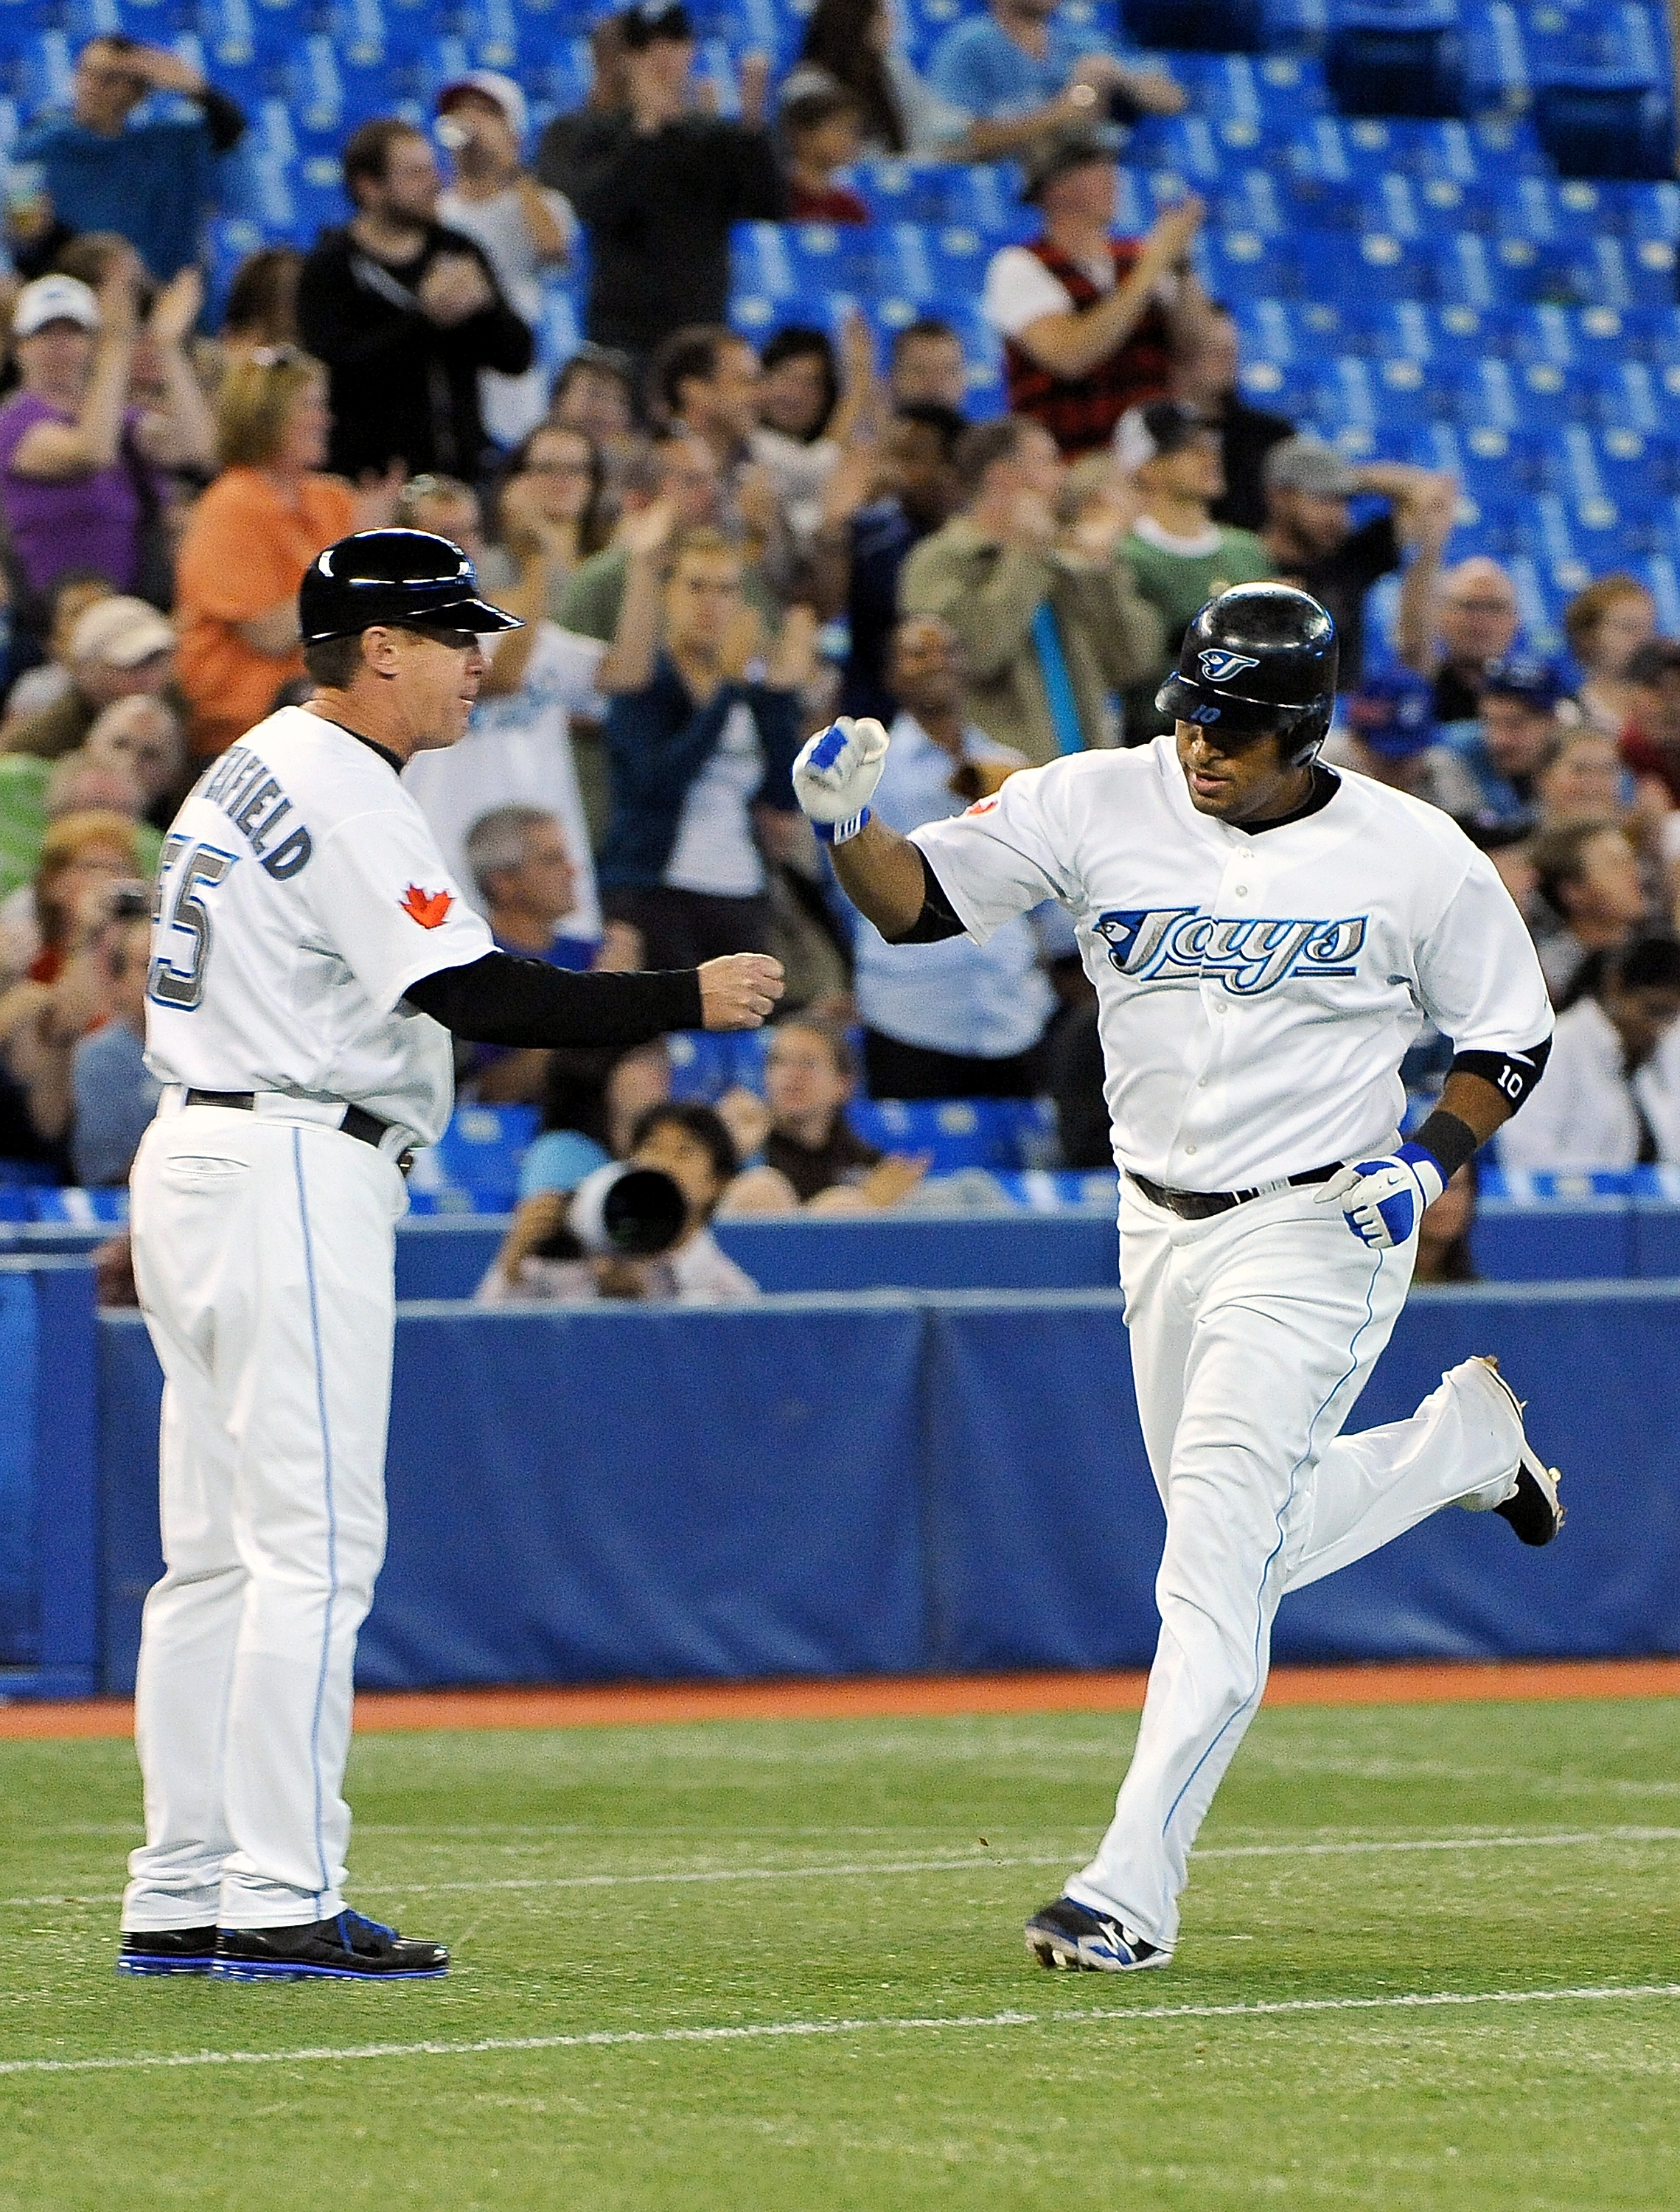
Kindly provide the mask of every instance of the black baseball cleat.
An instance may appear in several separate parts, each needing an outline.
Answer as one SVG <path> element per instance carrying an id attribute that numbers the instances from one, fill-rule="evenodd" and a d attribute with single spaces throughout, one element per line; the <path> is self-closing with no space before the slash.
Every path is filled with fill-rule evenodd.
<path id="1" fill-rule="evenodd" d="M 218 1929 L 209 1971 L 215 1978 L 243 1981 L 306 1978 L 377 1979 L 440 1978 L 447 1972 L 449 1954 L 445 1947 L 425 1940 L 403 1938 L 395 1930 L 348 1909 L 333 1918 L 312 1923 L 262 1929 Z"/>
<path id="2" fill-rule="evenodd" d="M 1040 1966 L 1052 1969 L 1119 1972 L 1165 1967 L 1171 1963 L 1172 1952 L 1154 1945 L 1125 1927 L 1117 1917 L 1098 1913 L 1064 1895 L 1040 1910 L 1026 1923 L 1026 1945 Z"/>
<path id="3" fill-rule="evenodd" d="M 1492 1509 L 1512 1526 L 1520 1542 L 1535 1548 L 1550 1543 L 1563 1526 L 1566 1513 L 1557 1496 L 1562 1477 L 1557 1468 L 1548 1468 L 1531 1449 L 1524 1432 L 1514 1491 Z M 1519 1399 L 1499 1371 L 1495 1356 L 1478 1356 L 1492 1382 L 1502 1393 L 1517 1415 L 1520 1431 L 1525 1401 Z"/>
<path id="4" fill-rule="evenodd" d="M 218 1934 L 214 1925 L 186 1929 L 154 1931 L 123 1931 L 115 1971 L 127 1975 L 147 1976 L 188 1974 L 203 1975 L 209 1972 Z"/>

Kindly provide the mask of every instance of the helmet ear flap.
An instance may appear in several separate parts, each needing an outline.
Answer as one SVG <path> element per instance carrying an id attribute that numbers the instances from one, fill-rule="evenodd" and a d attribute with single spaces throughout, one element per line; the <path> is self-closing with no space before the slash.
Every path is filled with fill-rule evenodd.
<path id="1" fill-rule="evenodd" d="M 1307 711 L 1297 719 L 1289 731 L 1286 757 L 1289 765 L 1298 767 L 1307 765 L 1316 756 L 1328 734 L 1332 716 L 1333 702 L 1326 702 Z"/>

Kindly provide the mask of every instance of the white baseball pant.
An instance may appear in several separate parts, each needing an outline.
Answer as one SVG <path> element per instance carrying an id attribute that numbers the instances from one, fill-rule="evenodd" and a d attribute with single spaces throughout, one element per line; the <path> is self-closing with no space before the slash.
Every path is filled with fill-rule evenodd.
<path id="1" fill-rule="evenodd" d="M 1121 1267 L 1136 1389 L 1146 1447 L 1168 1523 L 1155 1594 L 1162 1624 L 1134 1753 L 1107 1835 L 1066 1893 L 1170 1950 L 1175 1940 L 1188 1856 L 1203 1818 L 1265 1691 L 1273 1620 L 1280 1597 L 1376 1550 L 1448 1503 L 1480 1490 L 1495 1503 L 1519 1463 L 1520 1425 L 1504 1395 L 1477 1360 L 1453 1368 L 1410 1419 L 1346 1437 L 1338 1435 L 1388 1338 L 1408 1290 L 1416 1246 L 1373 1253 L 1351 1235 L 1339 1210 L 1316 1207 L 1313 1186 L 1255 1200 L 1203 1222 L 1185 1222 L 1151 1204 L 1123 1178 Z"/>
<path id="2" fill-rule="evenodd" d="M 350 1820 L 341 1790 L 349 1740 L 355 1647 L 385 1549 L 384 1468 L 394 1322 L 394 1227 L 407 1202 L 396 1162 L 324 1122 L 341 1110 L 261 1098 L 291 1113 L 181 1106 L 171 1093 L 142 1145 L 131 1177 L 134 1261 L 140 1297 L 165 1376 L 160 1458 L 164 1576 L 146 1599 L 136 1690 L 136 1741 L 143 1774 L 147 1842 L 131 1855 L 122 1923 L 125 1930 L 303 1925 L 339 1912 Z"/>

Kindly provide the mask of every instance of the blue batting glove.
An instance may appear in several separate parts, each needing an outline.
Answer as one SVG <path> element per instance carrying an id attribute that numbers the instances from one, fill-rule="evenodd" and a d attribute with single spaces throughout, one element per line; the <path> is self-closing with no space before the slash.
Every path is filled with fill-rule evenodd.
<path id="1" fill-rule="evenodd" d="M 1338 1203 L 1350 1231 L 1369 1249 L 1379 1250 L 1402 1246 L 1416 1234 L 1424 1210 L 1442 1193 L 1447 1180 L 1440 1163 L 1425 1147 L 1410 1142 L 1402 1145 L 1394 1155 L 1346 1165 L 1324 1188 L 1316 1203 Z"/>

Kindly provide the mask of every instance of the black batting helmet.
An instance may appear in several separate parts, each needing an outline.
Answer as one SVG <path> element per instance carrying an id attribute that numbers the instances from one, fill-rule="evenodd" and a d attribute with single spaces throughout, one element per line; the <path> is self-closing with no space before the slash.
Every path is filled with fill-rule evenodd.
<path id="1" fill-rule="evenodd" d="M 1238 738 L 1277 732 L 1283 738 L 1287 761 L 1298 767 L 1311 760 L 1328 732 L 1336 693 L 1338 653 L 1335 623 L 1326 610 L 1307 592 L 1286 584 L 1258 582 L 1233 587 L 1204 605 L 1185 634 L 1176 672 L 1159 690 L 1155 705 L 1164 714 Z"/>
<path id="2" fill-rule="evenodd" d="M 461 547 L 440 535 L 415 530 L 391 528 L 354 533 L 329 546 L 306 569 L 299 592 L 299 617 L 302 641 L 306 646 L 357 634 L 373 625 L 433 625 L 482 633 L 521 628 L 520 619 L 480 599 L 475 566 Z"/>

